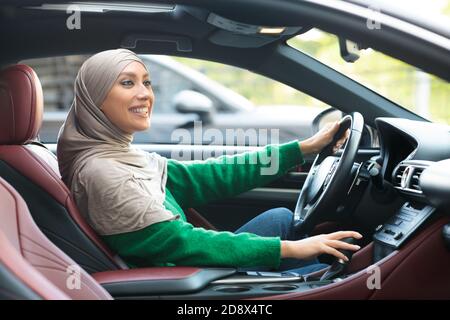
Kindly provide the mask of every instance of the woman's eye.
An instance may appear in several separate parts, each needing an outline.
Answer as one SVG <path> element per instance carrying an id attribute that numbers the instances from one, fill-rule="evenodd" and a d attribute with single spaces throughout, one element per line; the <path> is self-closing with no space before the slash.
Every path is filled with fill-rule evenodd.
<path id="1" fill-rule="evenodd" d="M 144 80 L 144 85 L 147 86 L 151 86 L 151 81 L 150 80 L 146 80 L 145 82 Z"/>
<path id="2" fill-rule="evenodd" d="M 130 80 L 125 80 L 121 82 L 122 85 L 129 86 L 133 84 L 134 83 Z"/>

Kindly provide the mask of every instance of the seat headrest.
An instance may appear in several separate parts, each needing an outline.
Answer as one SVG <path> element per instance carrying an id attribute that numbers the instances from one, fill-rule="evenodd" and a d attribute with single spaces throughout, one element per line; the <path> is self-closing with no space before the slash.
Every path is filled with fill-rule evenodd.
<path id="1" fill-rule="evenodd" d="M 0 144 L 24 144 L 36 138 L 42 124 L 43 108 L 43 94 L 41 84 L 36 74 L 32 68 L 26 65 L 20 64 L 10 66 L 0 72 Z"/>

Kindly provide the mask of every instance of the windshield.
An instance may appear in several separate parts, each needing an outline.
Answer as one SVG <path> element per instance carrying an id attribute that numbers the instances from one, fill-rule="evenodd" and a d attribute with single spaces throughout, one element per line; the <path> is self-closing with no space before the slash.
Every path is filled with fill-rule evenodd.
<path id="1" fill-rule="evenodd" d="M 403 107 L 416 113 L 425 118 L 435 122 L 450 124 L 450 83 L 420 70 L 399 60 L 393 58 L 371 49 L 361 50 L 359 59 L 352 63 L 344 61 L 340 54 L 339 41 L 335 35 L 316 29 L 312 29 L 307 32 L 290 39 L 287 44 L 302 52 L 307 54 L 391 100 Z"/>

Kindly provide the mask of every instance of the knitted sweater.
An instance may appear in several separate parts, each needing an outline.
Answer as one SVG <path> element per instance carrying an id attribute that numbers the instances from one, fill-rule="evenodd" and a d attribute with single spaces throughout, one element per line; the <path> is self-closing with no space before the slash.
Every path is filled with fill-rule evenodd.
<path id="1" fill-rule="evenodd" d="M 156 223 L 137 231 L 107 236 L 102 236 L 106 243 L 122 257 L 130 267 L 161 266 L 195 266 L 240 267 L 267 266 L 277 269 L 280 263 L 281 242 L 279 237 L 263 237 L 248 233 L 218 232 L 195 227 L 187 222 L 182 209 L 204 205 L 212 201 L 231 197 L 254 188 L 262 186 L 284 175 L 290 168 L 303 163 L 303 156 L 297 140 L 288 143 L 277 145 L 268 145 L 262 149 L 230 156 L 223 156 L 202 161 L 189 161 L 183 162 L 170 159 L 167 164 L 168 174 L 164 207 L 176 215 L 180 215 L 180 219 Z"/>

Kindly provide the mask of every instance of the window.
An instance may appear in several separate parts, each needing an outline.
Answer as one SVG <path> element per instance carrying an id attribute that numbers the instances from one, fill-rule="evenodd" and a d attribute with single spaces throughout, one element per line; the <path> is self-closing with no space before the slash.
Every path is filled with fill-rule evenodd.
<path id="1" fill-rule="evenodd" d="M 236 145 L 262 145 L 306 138 L 312 134 L 312 121 L 317 114 L 328 106 L 288 86 L 245 70 L 217 63 L 199 60 L 152 55 L 141 55 L 149 70 L 155 100 L 150 129 L 144 132 L 135 133 L 134 143 L 168 143 Z M 44 122 L 39 136 L 43 143 L 55 143 L 61 126 L 73 101 L 73 87 L 78 70 L 88 56 L 79 55 L 28 60 L 21 62 L 31 66 L 36 72 L 41 81 L 44 94 Z M 201 122 L 201 142 L 197 139 L 180 139 L 179 132 L 186 132 L 193 137 Z M 185 101 L 176 97 L 193 97 L 197 100 Z M 221 135 L 218 139 L 210 139 L 211 132 Z M 179 107 L 183 102 L 187 102 L 186 106 Z M 205 109 L 205 104 L 211 107 Z M 182 94 L 188 92 L 188 96 Z"/>
<path id="2" fill-rule="evenodd" d="M 345 62 L 340 55 L 338 37 L 314 28 L 289 40 L 288 45 L 307 54 L 384 96 L 403 107 L 433 121 L 450 124 L 450 83 L 417 69 L 412 66 L 371 49 L 361 50 L 359 59 L 353 63 Z"/>

